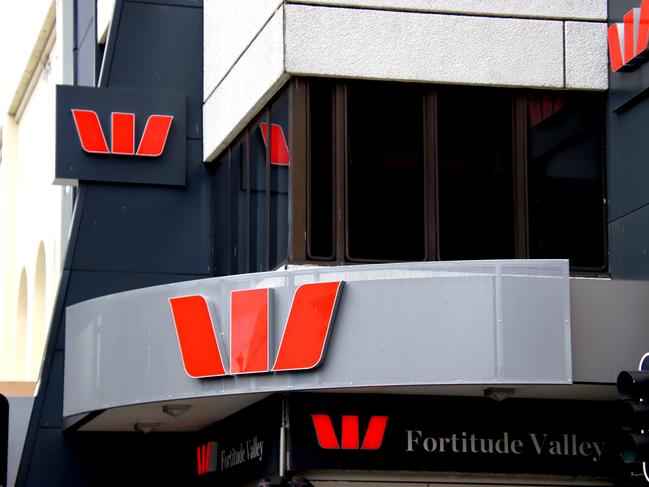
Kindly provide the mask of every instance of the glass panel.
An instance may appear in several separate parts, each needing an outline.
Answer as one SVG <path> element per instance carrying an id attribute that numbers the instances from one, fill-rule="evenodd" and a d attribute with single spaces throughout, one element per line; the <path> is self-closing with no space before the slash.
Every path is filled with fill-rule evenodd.
<path id="1" fill-rule="evenodd" d="M 309 163 L 307 168 L 308 186 L 308 225 L 308 256 L 315 259 L 334 260 L 334 199 L 333 128 L 333 103 L 334 83 L 327 80 L 312 80 L 309 85 Z"/>
<path id="2" fill-rule="evenodd" d="M 514 257 L 515 247 L 513 175 L 512 96 L 504 90 L 457 88 L 447 88 L 438 93 L 439 238 L 440 242 L 440 256 L 442 260 L 497 259 Z"/>
<path id="3" fill-rule="evenodd" d="M 266 235 L 267 211 L 268 207 L 266 194 L 267 180 L 266 146 L 264 140 L 261 123 L 267 124 L 267 111 L 262 116 L 251 126 L 249 142 L 250 160 L 250 272 L 257 272 L 268 270 L 266 258 L 267 252 L 267 240 Z"/>
<path id="4" fill-rule="evenodd" d="M 373 82 L 349 82 L 348 87 L 348 142 L 347 205 L 348 257 L 352 259 L 393 260 L 422 260 L 425 256 L 423 135 L 423 92 L 417 85 Z"/>
<path id="5" fill-rule="evenodd" d="M 217 166 L 215 172 L 214 197 L 215 205 L 215 233 L 214 240 L 215 264 L 214 274 L 218 276 L 228 275 L 231 273 L 230 268 L 230 260 L 232 252 L 231 227 L 230 223 L 231 217 L 230 189 L 231 185 L 230 164 L 230 151 L 227 149 L 217 162 Z"/>
<path id="6" fill-rule="evenodd" d="M 230 226 L 232 234 L 231 261 L 231 274 L 238 274 L 248 272 L 247 265 L 247 251 L 248 247 L 247 242 L 247 187 L 245 175 L 247 174 L 244 158 L 245 146 L 244 144 L 245 134 L 243 139 L 233 145 L 231 151 L 231 199 Z"/>
<path id="7" fill-rule="evenodd" d="M 572 267 L 604 269 L 606 264 L 605 251 L 605 218 L 603 200 L 603 134 L 605 106 L 605 97 L 598 94 L 575 94 L 563 95 L 535 95 L 528 97 L 528 175 L 530 254 L 532 258 L 569 258 Z"/>
<path id="8" fill-rule="evenodd" d="M 290 159 L 289 148 L 289 90 L 285 91 L 273 104 L 271 110 L 271 130 L 266 132 L 271 147 L 270 176 L 270 194 L 269 259 L 270 269 L 274 269 L 287 260 L 288 254 L 288 209 L 289 205 L 288 184 Z"/>

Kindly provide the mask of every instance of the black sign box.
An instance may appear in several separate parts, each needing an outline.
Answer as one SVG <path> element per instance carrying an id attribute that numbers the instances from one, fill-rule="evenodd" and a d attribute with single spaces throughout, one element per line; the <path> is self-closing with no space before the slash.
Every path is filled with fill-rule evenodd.
<path id="1" fill-rule="evenodd" d="M 234 486 L 253 479 L 262 479 L 268 476 L 276 475 L 279 471 L 280 445 L 280 432 L 282 420 L 282 401 L 280 396 L 276 395 L 261 401 L 205 429 L 197 435 L 195 476 L 197 485 L 221 485 Z M 209 445 L 209 451 L 205 448 Z"/>
<path id="2" fill-rule="evenodd" d="M 618 462 L 611 445 L 615 427 L 610 420 L 615 417 L 615 404 L 602 402 L 507 399 L 501 402 L 485 398 L 461 398 L 401 396 L 293 395 L 290 401 L 289 468 L 298 470 L 321 469 L 396 470 L 450 472 L 513 473 L 606 477 L 612 476 Z"/>
<path id="3" fill-rule="evenodd" d="M 72 86 L 57 86 L 56 101 L 56 182 L 62 184 L 78 181 L 96 181 L 184 186 L 186 175 L 186 95 L 173 92 L 147 91 L 118 88 L 99 88 Z M 147 121 L 151 115 L 169 115 L 173 117 L 163 151 L 158 157 L 111 154 L 112 113 L 135 114 L 134 140 L 136 150 L 142 138 Z M 95 112 L 99 120 L 109 153 L 90 153 L 83 150 L 79 133 L 75 124 L 72 110 L 85 110 Z"/>

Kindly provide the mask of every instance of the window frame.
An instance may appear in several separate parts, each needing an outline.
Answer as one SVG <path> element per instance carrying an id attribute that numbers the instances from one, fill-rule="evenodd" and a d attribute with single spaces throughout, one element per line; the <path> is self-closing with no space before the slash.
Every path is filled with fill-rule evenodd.
<path id="1" fill-rule="evenodd" d="M 310 237 L 312 225 L 310 219 L 311 209 L 310 180 L 309 176 L 311 137 L 309 94 L 310 78 L 294 77 L 291 83 L 290 129 L 291 173 L 289 188 L 289 264 L 343 265 L 363 263 L 396 262 L 391 260 L 349 258 L 348 174 L 347 79 L 332 80 L 333 88 L 332 119 L 332 168 L 333 172 L 332 225 L 334 255 L 329 258 L 312 256 L 310 250 Z M 512 195 L 514 230 L 514 259 L 530 258 L 528 180 L 528 133 L 527 104 L 528 98 L 539 91 L 501 88 L 509 90 L 511 97 L 512 131 Z M 425 255 L 423 261 L 438 261 L 440 256 L 439 235 L 439 175 L 437 96 L 445 87 L 428 84 L 415 84 L 422 89 L 424 186 Z M 600 166 L 603 198 L 602 205 L 603 267 L 585 267 L 571 266 L 571 274 L 606 275 L 608 267 L 608 230 L 607 226 L 605 129 L 603 119 L 599 130 L 601 150 Z"/>

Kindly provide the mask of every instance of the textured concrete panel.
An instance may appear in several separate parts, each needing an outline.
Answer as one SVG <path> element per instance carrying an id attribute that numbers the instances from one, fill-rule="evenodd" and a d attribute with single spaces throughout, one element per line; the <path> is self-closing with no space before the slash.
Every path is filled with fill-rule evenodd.
<path id="1" fill-rule="evenodd" d="M 204 9 L 204 100 L 206 100 L 236 61 L 260 32 L 281 4 L 283 0 L 220 0 L 205 2 Z"/>
<path id="2" fill-rule="evenodd" d="M 366 7 L 371 8 L 442 13 L 456 13 L 497 16 L 562 19 L 607 20 L 607 4 L 605 0 L 487 0 L 344 0 L 300 0 L 298 3 L 339 6 Z"/>
<path id="3" fill-rule="evenodd" d="M 65 389 L 64 412 L 66 416 L 104 408 L 173 399 L 281 391 L 398 386 L 476 384 L 568 384 L 572 381 L 571 361 L 568 263 L 561 260 L 496 261 L 407 263 L 314 268 L 228 276 L 157 286 L 98 298 L 67 307 Z M 271 365 L 282 340 L 288 314 L 297 288 L 304 283 L 344 281 L 323 364 L 313 369 L 195 379 L 185 373 L 169 301 L 173 297 L 201 295 L 207 300 L 214 332 L 221 341 L 225 367 L 234 359 L 231 344 L 231 294 L 233 290 L 271 288 L 268 345 Z"/>
<path id="4" fill-rule="evenodd" d="M 565 64 L 566 88 L 583 89 L 604 90 L 608 88 L 608 62 L 607 39 L 607 25 L 603 23 L 583 22 L 565 22 Z"/>
<path id="5" fill-rule="evenodd" d="M 563 38 L 563 22 L 543 20 L 527 20 L 366 10 L 288 5 L 286 9 L 286 70 L 293 74 L 324 76 L 503 86 L 550 88 L 564 88 Z"/>
<path id="6" fill-rule="evenodd" d="M 204 104 L 204 144 L 203 148 L 204 160 L 211 160 L 225 147 L 267 102 L 288 77 L 284 70 L 283 55 L 284 51 L 283 34 L 283 10 L 278 10 L 263 30 Z"/>

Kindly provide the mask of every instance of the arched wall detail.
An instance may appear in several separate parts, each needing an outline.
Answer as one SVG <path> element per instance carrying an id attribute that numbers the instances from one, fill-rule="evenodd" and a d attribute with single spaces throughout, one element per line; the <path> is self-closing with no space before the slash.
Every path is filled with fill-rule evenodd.
<path id="1" fill-rule="evenodd" d="M 44 245 L 41 240 L 38 248 L 35 267 L 31 305 L 31 318 L 29 339 L 26 369 L 29 380 L 36 380 L 38 375 L 46 332 L 45 308 L 46 306 L 46 258 Z"/>
<path id="2" fill-rule="evenodd" d="M 25 268 L 23 267 L 20 276 L 17 304 L 15 336 L 15 377 L 25 378 L 28 332 L 28 321 L 27 317 L 28 313 L 28 296 L 27 277 Z"/>

